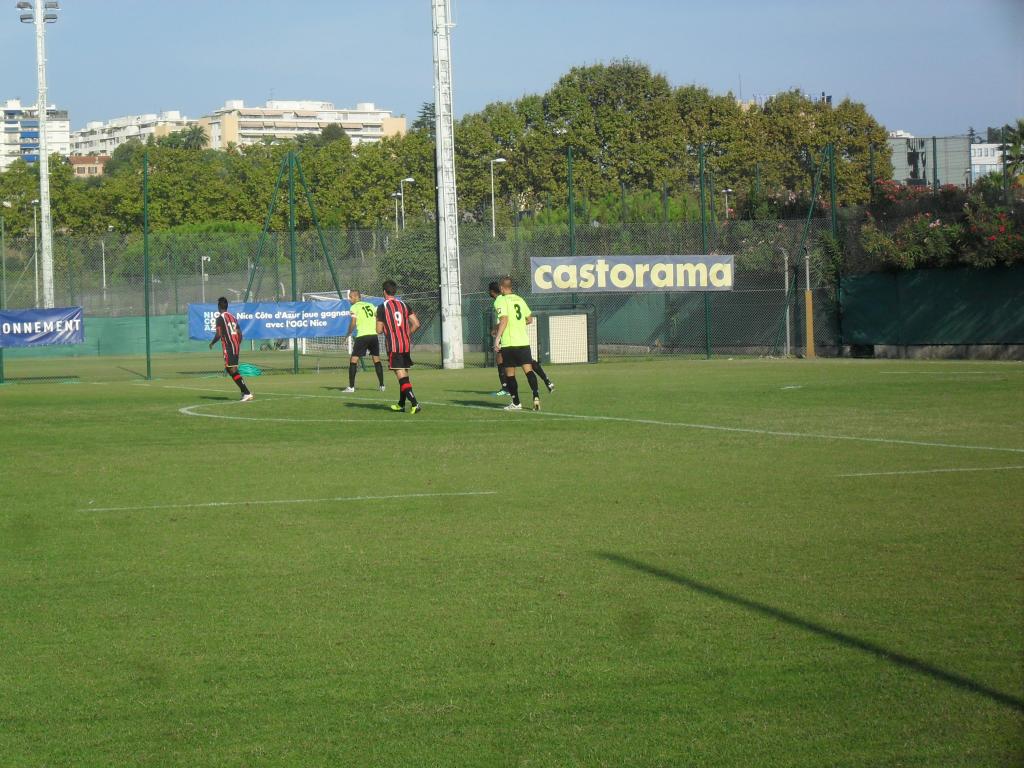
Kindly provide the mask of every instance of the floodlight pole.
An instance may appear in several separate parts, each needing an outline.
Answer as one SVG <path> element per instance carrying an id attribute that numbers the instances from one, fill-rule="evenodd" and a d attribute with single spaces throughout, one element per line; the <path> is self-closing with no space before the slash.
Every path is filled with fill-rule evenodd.
<path id="1" fill-rule="evenodd" d="M 49 180 L 48 154 L 47 101 L 45 37 L 45 24 L 56 22 L 57 17 L 55 12 L 59 6 L 51 0 L 34 0 L 34 5 L 24 0 L 16 6 L 22 11 L 21 22 L 35 24 L 37 77 L 37 114 L 39 125 L 39 175 L 41 215 L 41 250 L 43 293 L 43 307 L 52 308 L 55 302 L 54 288 L 52 227 Z"/>
<path id="2" fill-rule="evenodd" d="M 435 144 L 437 199 L 437 215 L 440 281 L 442 351 L 442 364 L 445 369 L 460 369 L 464 367 L 463 321 L 458 222 L 457 189 L 455 170 L 455 148 L 452 83 L 451 32 L 452 27 L 450 0 L 431 0 L 432 14 L 435 107 Z"/>

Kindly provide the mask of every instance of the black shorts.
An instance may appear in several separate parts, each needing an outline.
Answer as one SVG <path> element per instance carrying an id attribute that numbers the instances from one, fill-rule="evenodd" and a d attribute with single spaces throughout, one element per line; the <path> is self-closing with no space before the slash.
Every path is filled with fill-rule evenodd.
<path id="1" fill-rule="evenodd" d="M 225 367 L 231 367 L 239 365 L 239 357 L 237 353 L 225 348 L 223 352 Z"/>
<path id="2" fill-rule="evenodd" d="M 523 346 L 519 347 L 504 347 L 501 349 L 502 361 L 502 365 L 506 367 L 519 367 L 532 364 L 532 352 L 530 346 Z"/>
<path id="3" fill-rule="evenodd" d="M 391 352 L 389 355 L 389 369 L 393 370 L 400 369 L 410 369 L 414 364 L 410 353 Z"/>
<path id="4" fill-rule="evenodd" d="M 353 345 L 352 356 L 358 357 L 362 357 L 368 352 L 375 357 L 380 357 L 380 352 L 379 337 L 376 335 L 368 335 L 366 336 L 356 337 Z"/>

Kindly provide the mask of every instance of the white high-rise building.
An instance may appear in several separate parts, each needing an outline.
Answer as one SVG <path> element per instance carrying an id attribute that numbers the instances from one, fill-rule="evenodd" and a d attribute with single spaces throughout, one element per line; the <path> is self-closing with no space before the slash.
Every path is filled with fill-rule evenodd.
<path id="1" fill-rule="evenodd" d="M 154 140 L 188 127 L 193 122 L 176 110 L 152 114 L 131 115 L 114 118 L 108 121 L 95 121 L 87 123 L 86 127 L 71 134 L 70 139 L 73 153 L 77 155 L 109 155 L 120 145 L 130 140 L 134 139 L 145 143 L 151 135 Z"/>
<path id="2" fill-rule="evenodd" d="M 3 131 L 0 135 L 0 171 L 6 170 L 15 160 L 21 159 L 29 163 L 37 163 L 39 158 L 39 115 L 37 105 L 23 106 L 18 99 L 3 101 Z M 51 105 L 47 109 L 47 137 L 50 154 L 59 154 L 65 157 L 71 155 L 68 112 Z"/>
<path id="3" fill-rule="evenodd" d="M 393 117 L 391 111 L 378 108 L 374 103 L 359 103 L 353 108 L 336 108 L 331 102 L 271 100 L 261 107 L 247 107 L 242 100 L 230 100 L 210 115 L 199 119 L 199 124 L 206 130 L 211 148 L 226 149 L 229 145 L 246 146 L 266 140 L 281 140 L 294 139 L 305 134 L 319 134 L 326 126 L 334 124 L 341 125 L 350 137 L 353 144 L 378 141 L 383 137 L 404 134 L 406 129 L 405 117 Z"/>

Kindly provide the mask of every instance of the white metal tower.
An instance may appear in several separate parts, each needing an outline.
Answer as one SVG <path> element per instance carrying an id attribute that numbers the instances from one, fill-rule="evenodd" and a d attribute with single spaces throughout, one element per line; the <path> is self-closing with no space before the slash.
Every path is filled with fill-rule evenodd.
<path id="1" fill-rule="evenodd" d="M 441 289 L 442 346 L 443 367 L 456 369 L 464 367 L 460 263 L 459 248 L 457 192 L 456 187 L 452 89 L 450 32 L 452 28 L 450 0 L 432 0 L 435 91 L 435 142 L 436 146 L 438 230 Z"/>

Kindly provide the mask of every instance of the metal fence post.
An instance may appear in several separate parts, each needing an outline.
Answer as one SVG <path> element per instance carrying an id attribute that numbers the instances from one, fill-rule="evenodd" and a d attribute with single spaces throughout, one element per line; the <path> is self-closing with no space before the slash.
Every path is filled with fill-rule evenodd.
<path id="1" fill-rule="evenodd" d="M 934 135 L 932 138 L 932 160 L 933 182 L 933 192 L 937 194 L 939 190 L 938 167 L 937 144 L 937 139 Z"/>
<path id="2" fill-rule="evenodd" d="M 143 278 L 145 325 L 146 373 L 146 380 L 152 380 L 151 338 L 150 317 L 150 293 L 151 287 L 149 249 L 149 160 L 147 151 L 143 159 L 143 259 L 144 263 Z"/>
<path id="3" fill-rule="evenodd" d="M 573 182 L 573 149 L 571 145 L 567 147 L 567 175 L 568 197 L 568 216 L 569 238 L 570 257 L 575 258 L 576 253 L 575 210 L 575 202 Z M 576 308 L 577 298 L 576 293 L 571 293 L 571 300 L 572 307 Z"/>
<path id="4" fill-rule="evenodd" d="M 700 144 L 698 149 L 699 171 L 699 189 L 700 195 L 701 217 L 702 251 L 704 255 L 708 255 L 707 210 L 705 192 L 705 154 L 704 145 Z M 710 292 L 704 291 L 705 345 L 706 359 L 711 359 L 710 320 Z"/>
<path id="5" fill-rule="evenodd" d="M 295 174 L 295 155 L 293 151 L 288 152 L 288 189 L 289 211 L 289 245 L 291 265 L 291 300 L 294 302 L 298 301 L 297 257 L 297 247 L 295 221 L 296 215 Z M 292 341 L 293 351 L 293 373 L 299 373 L 299 362 L 298 339 L 293 337 Z"/>

